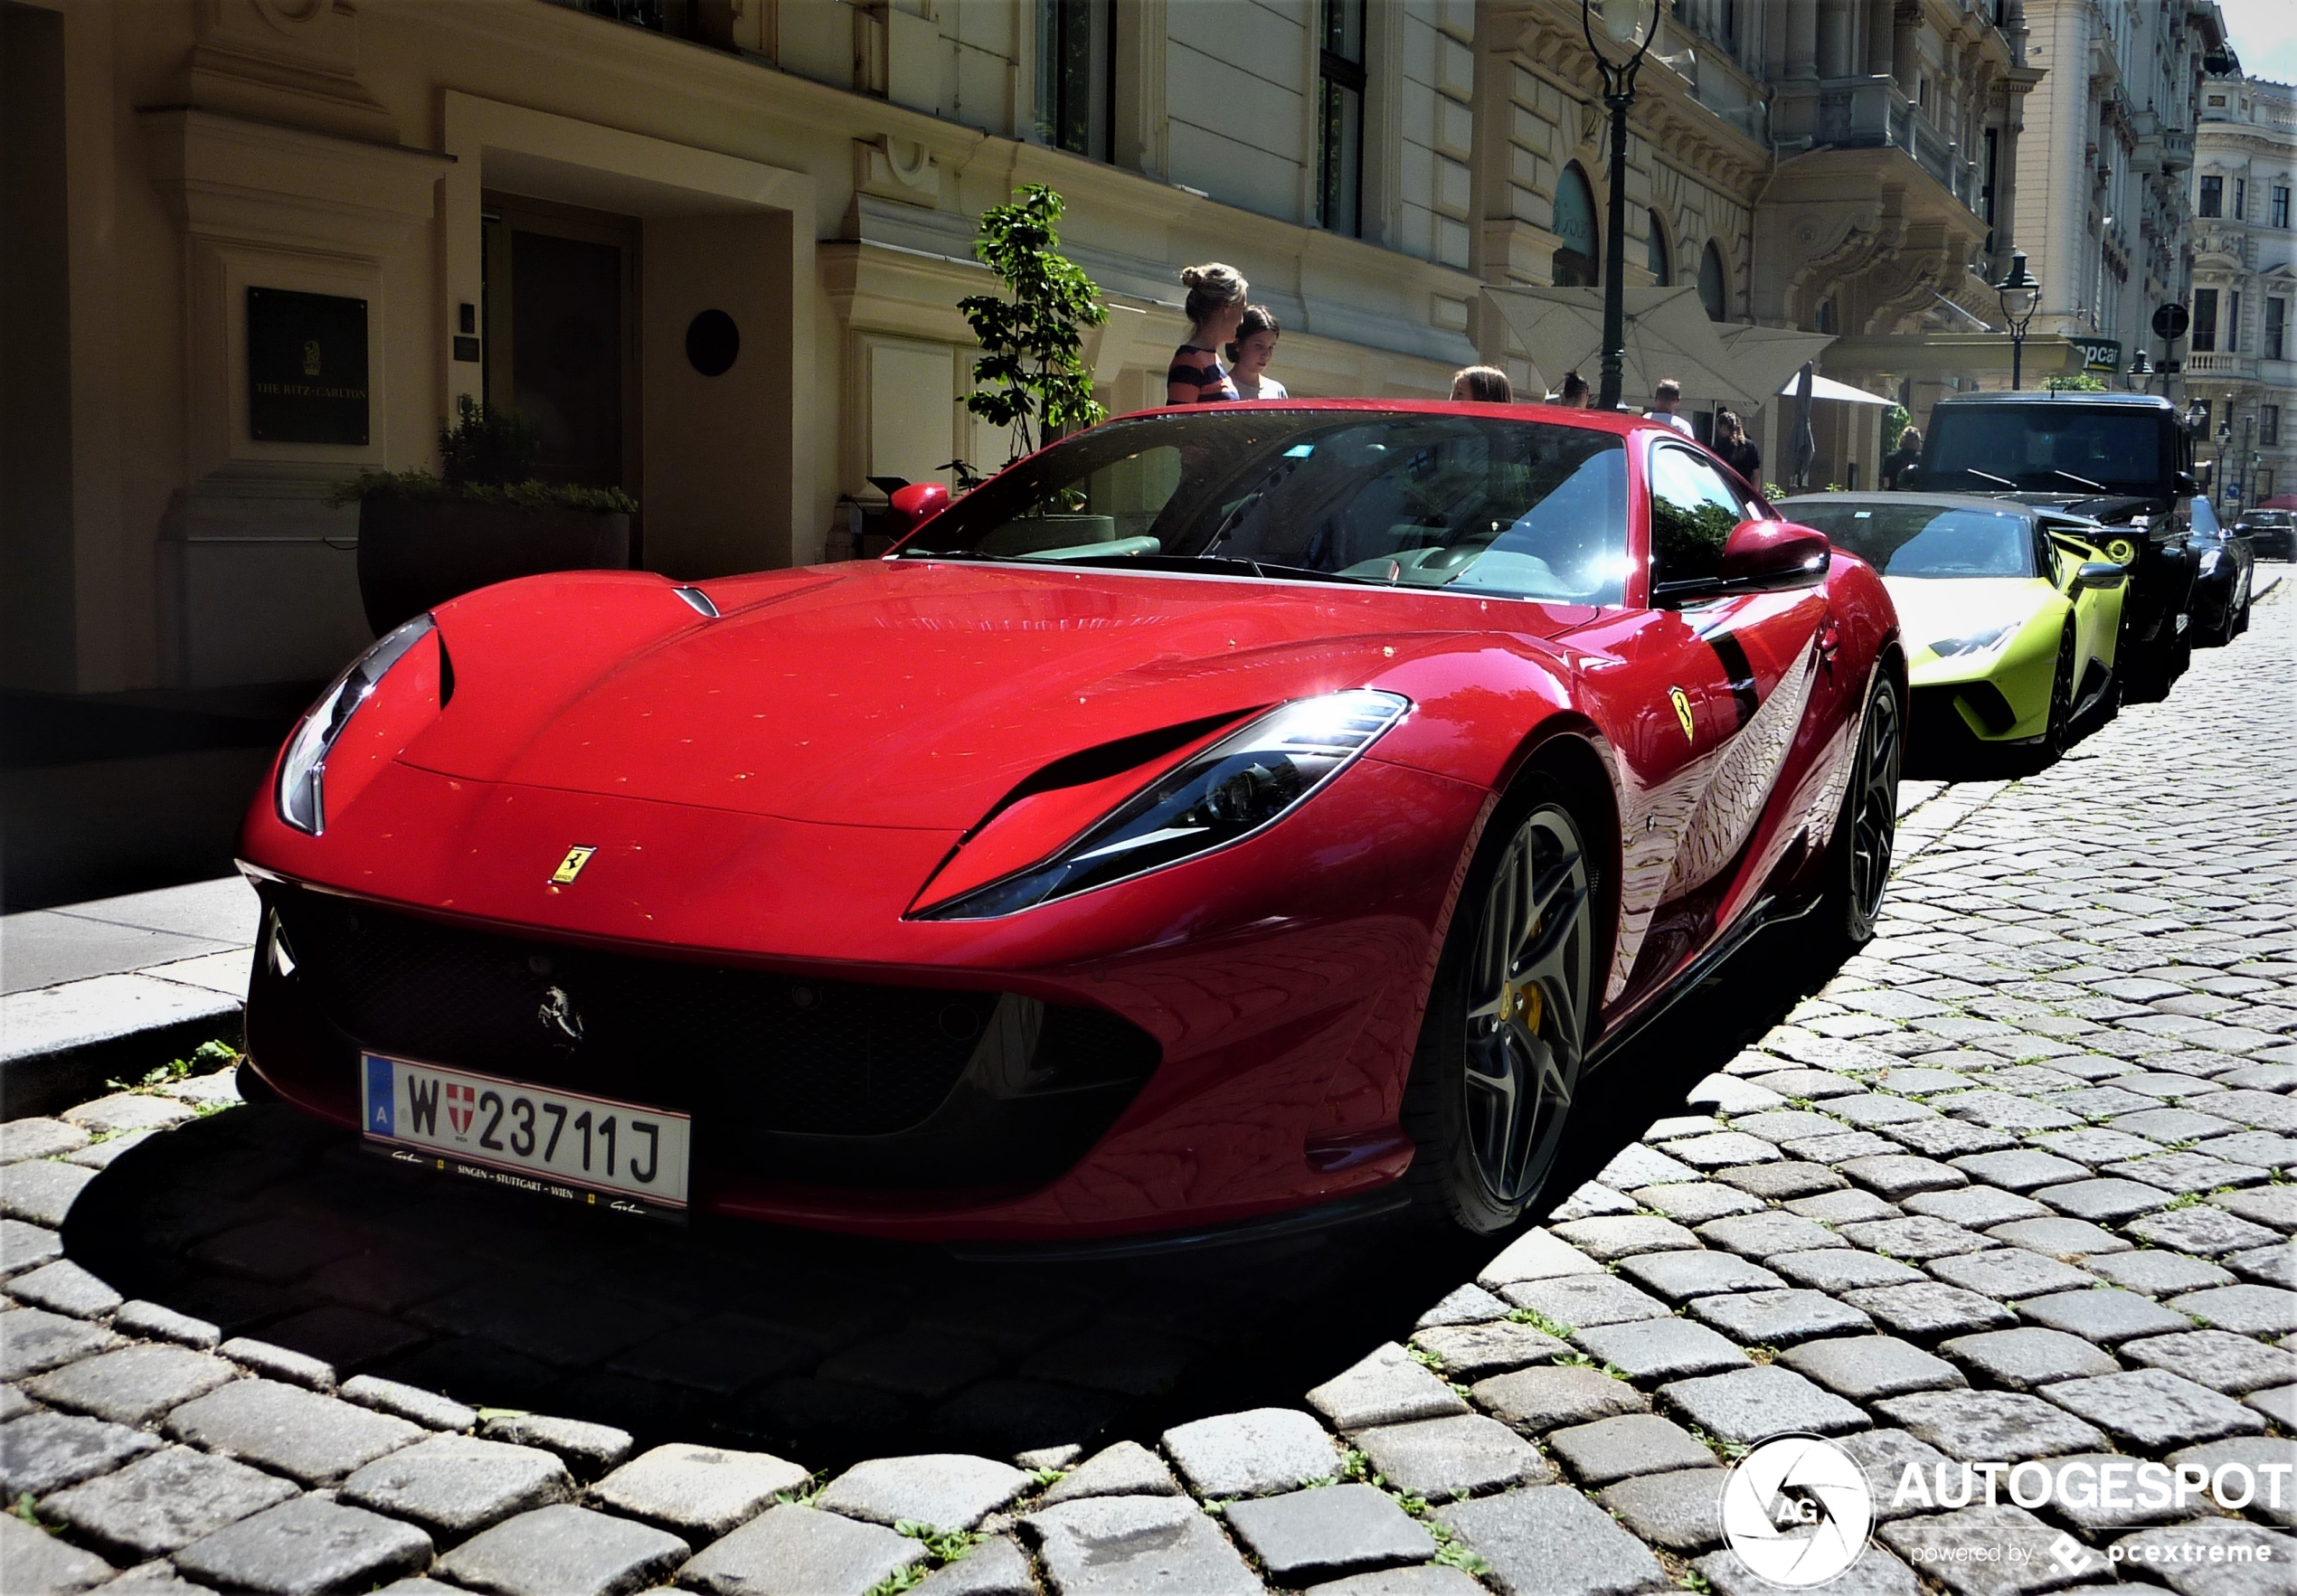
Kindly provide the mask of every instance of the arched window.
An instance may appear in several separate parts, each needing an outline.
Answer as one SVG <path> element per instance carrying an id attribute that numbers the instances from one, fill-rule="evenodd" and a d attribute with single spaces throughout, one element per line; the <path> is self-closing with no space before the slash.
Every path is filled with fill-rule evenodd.
<path id="1" fill-rule="evenodd" d="M 1552 229 L 1560 243 L 1553 257 L 1552 270 L 1555 286 L 1591 287 L 1597 285 L 1600 255 L 1593 193 L 1582 170 L 1575 165 L 1565 167 L 1560 175 L 1555 201 Z"/>
<path id="2" fill-rule="evenodd" d="M 1727 320 L 1727 283 L 1721 253 L 1716 243 L 1709 240 L 1703 252 L 1699 268 L 1698 288 L 1700 297 L 1708 317 L 1715 321 Z"/>
<path id="3" fill-rule="evenodd" d="M 1670 253 L 1659 213 L 1654 209 L 1648 213 L 1647 265 L 1656 286 L 1667 286 L 1670 280 L 1671 269 Z"/>

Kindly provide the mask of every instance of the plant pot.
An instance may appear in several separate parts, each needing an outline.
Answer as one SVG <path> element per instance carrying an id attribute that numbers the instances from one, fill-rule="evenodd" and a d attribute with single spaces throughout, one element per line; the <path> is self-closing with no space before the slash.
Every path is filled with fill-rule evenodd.
<path id="1" fill-rule="evenodd" d="M 630 517 L 627 513 L 525 506 L 449 499 L 370 499 L 362 503 L 357 558 L 358 579 L 366 619 L 377 636 L 456 596 L 492 583 L 552 571 L 599 569 L 628 570 L 630 563 Z"/>

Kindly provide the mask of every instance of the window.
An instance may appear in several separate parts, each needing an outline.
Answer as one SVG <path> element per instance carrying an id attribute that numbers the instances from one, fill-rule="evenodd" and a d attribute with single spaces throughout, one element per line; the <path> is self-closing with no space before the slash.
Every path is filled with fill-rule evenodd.
<path id="1" fill-rule="evenodd" d="M 2217 175 L 2206 175 L 2200 179 L 2199 193 L 2197 213 L 2200 218 L 2220 218 L 2223 213 L 2223 199 L 2224 179 Z"/>
<path id="2" fill-rule="evenodd" d="M 1576 427 L 1429 413 L 1293 411 L 1244 413 L 1215 408 L 1106 424 L 1063 440 L 956 502 L 912 552 L 969 550 L 1054 564 L 1096 564 L 1111 571 L 1186 570 L 1192 559 L 1253 562 L 1368 584 L 1609 606 L 1621 602 L 1628 543 L 1626 449 L 1619 436 Z"/>
<path id="3" fill-rule="evenodd" d="M 1699 296 L 1710 321 L 1727 320 L 1727 282 L 1720 250 L 1711 240 L 1703 250 L 1699 269 L 1698 286 Z"/>
<path id="4" fill-rule="evenodd" d="M 2255 474 L 2254 500 L 2261 503 L 2274 496 L 2274 473 L 2273 467 L 2260 467 Z"/>
<path id="5" fill-rule="evenodd" d="M 2242 326 L 2242 294 L 2237 290 L 2229 292 L 2228 307 L 2223 332 L 2223 347 L 2226 353 L 2238 353 Z"/>
<path id="6" fill-rule="evenodd" d="M 2259 432 L 2258 436 L 2260 444 L 2265 446 L 2278 445 L 2281 406 L 2269 404 L 2260 406 Z"/>
<path id="7" fill-rule="evenodd" d="M 1745 516 L 1745 504 L 1705 459 L 1679 448 L 1661 446 L 1653 450 L 1649 478 L 1654 583 L 1666 583 L 1712 577 L 1719 571 L 1722 551 L 1732 532 Z"/>
<path id="8" fill-rule="evenodd" d="M 1825 533 L 1831 543 L 1866 561 L 1886 576 L 1926 578 L 2030 577 L 2050 570 L 2052 560 L 2047 532 L 2023 512 L 1943 509 L 1931 505 L 1832 504 L 1823 500 L 1797 502 L 1789 518 Z"/>
<path id="9" fill-rule="evenodd" d="M 1669 251 L 1659 212 L 1652 209 L 1648 215 L 1647 266 L 1656 286 L 1668 286 L 1670 280 L 1670 267 Z"/>
<path id="10" fill-rule="evenodd" d="M 2234 220 L 2245 220 L 2245 178 L 2235 178 L 2232 214 Z"/>
<path id="11" fill-rule="evenodd" d="M 2286 314 L 2288 302 L 2285 298 L 2270 297 L 2265 300 L 2263 347 L 2261 352 L 2265 358 L 2277 360 L 2285 358 L 2284 345 Z"/>
<path id="12" fill-rule="evenodd" d="M 1989 231 L 1984 249 L 1990 256 L 1995 250 L 1993 231 L 1996 222 L 1996 190 L 1999 175 L 1999 129 L 1990 127 L 1983 132 L 1983 150 L 1979 212 Z"/>
<path id="13" fill-rule="evenodd" d="M 1593 192 L 1582 170 L 1574 165 L 1565 167 L 1559 179 L 1554 206 L 1552 230 L 1560 242 L 1552 259 L 1552 275 L 1556 287 L 1597 287 L 1599 252 Z"/>
<path id="14" fill-rule="evenodd" d="M 1112 98 L 1111 0 L 1038 0 L 1037 135 L 1045 144 L 1097 160 L 1111 159 Z"/>
<path id="15" fill-rule="evenodd" d="M 1365 91 L 1365 0 L 1321 0 L 1322 28 L 1318 110 L 1318 221 L 1328 231 L 1354 237 L 1361 232 L 1361 177 Z"/>
<path id="16" fill-rule="evenodd" d="M 2277 184 L 2272 188 L 2269 203 L 2269 223 L 2279 230 L 2290 227 L 2291 191 L 2288 185 Z"/>
<path id="17" fill-rule="evenodd" d="M 2195 292 L 2190 332 L 2191 350 L 2195 353 L 2211 353 L 2217 349 L 2218 293 L 2215 288 L 2197 288 Z"/>

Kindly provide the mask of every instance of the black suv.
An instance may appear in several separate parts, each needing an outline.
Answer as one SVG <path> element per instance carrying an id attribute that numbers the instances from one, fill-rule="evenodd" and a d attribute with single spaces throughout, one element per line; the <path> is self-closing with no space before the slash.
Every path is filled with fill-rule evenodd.
<path id="1" fill-rule="evenodd" d="M 2192 590 L 2198 561 L 2188 546 L 2190 497 L 2199 490 L 2192 470 L 2192 440 L 2171 402 L 2155 394 L 2044 392 L 1956 394 L 1941 398 L 1932 411 L 1916 485 L 1924 491 L 1990 495 L 2065 510 L 2103 523 L 2102 547 L 2132 572 L 2116 652 L 2116 673 L 2131 700 L 2160 699 L 2189 662 Z"/>

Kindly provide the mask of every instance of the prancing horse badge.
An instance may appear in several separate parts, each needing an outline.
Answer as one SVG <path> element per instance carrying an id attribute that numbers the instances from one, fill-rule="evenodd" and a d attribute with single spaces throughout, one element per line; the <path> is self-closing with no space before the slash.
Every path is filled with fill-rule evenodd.
<path id="1" fill-rule="evenodd" d="M 1687 743 L 1696 741 L 1694 720 L 1690 702 L 1685 691 L 1678 686 L 1670 686 L 1668 696 Z"/>
<path id="2" fill-rule="evenodd" d="M 596 850 L 595 846 L 575 845 L 569 849 L 549 879 L 550 885 L 573 884 Z"/>

